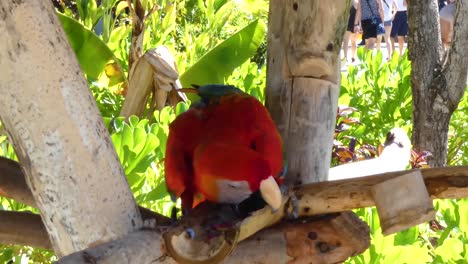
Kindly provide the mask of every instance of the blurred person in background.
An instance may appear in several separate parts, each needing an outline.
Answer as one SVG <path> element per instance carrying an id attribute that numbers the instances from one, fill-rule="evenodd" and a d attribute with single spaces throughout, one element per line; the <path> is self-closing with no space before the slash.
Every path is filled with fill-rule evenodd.
<path id="1" fill-rule="evenodd" d="M 377 30 L 380 23 L 382 23 L 384 17 L 381 2 L 380 0 L 359 0 L 354 23 L 354 32 L 357 33 L 362 27 L 363 34 L 363 38 L 365 41 L 366 49 L 373 50 L 375 45 L 377 34 Z M 361 26 L 358 25 L 360 21 Z"/>
<path id="2" fill-rule="evenodd" d="M 356 52 L 357 46 L 356 41 L 358 33 L 354 33 L 354 26 L 356 11 L 358 4 L 358 0 L 353 0 L 352 3 L 350 10 L 350 15 L 349 17 L 347 29 L 345 33 L 343 41 L 343 46 L 344 58 L 348 63 L 348 46 L 350 40 L 351 42 L 351 62 L 354 63 L 355 61 Z"/>
<path id="3" fill-rule="evenodd" d="M 397 7 L 397 11 L 394 17 L 391 30 L 391 34 L 392 51 L 395 51 L 395 37 L 398 41 L 399 51 L 399 55 L 402 56 L 404 47 L 404 40 L 408 32 L 407 8 L 407 4 L 406 0 L 395 0 L 396 5 Z"/>
<path id="4" fill-rule="evenodd" d="M 451 43 L 453 32 L 454 18 L 455 20 L 456 5 L 455 0 L 451 0 L 453 1 L 448 1 L 447 5 L 443 7 L 440 11 L 439 16 L 440 14 L 440 24 L 441 36 L 442 42 L 444 49 L 449 49 Z"/>
<path id="5" fill-rule="evenodd" d="M 390 35 L 392 27 L 392 21 L 397 11 L 397 7 L 395 1 L 396 0 L 381 0 L 383 10 L 384 18 L 385 37 L 385 41 L 387 49 L 388 58 L 386 59 L 388 60 L 390 59 L 393 51 L 390 39 Z M 380 46 L 382 41 L 382 35 L 378 35 L 377 38 L 377 49 L 380 50 Z"/>

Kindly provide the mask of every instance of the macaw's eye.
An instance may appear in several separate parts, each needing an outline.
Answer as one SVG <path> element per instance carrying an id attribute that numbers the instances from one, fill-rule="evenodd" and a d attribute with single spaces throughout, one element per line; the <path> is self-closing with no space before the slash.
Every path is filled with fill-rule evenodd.
<path id="1" fill-rule="evenodd" d="M 250 144 L 250 147 L 252 150 L 256 150 L 256 145 L 254 141 L 253 140 Z"/>
<path id="2" fill-rule="evenodd" d="M 185 231 L 185 233 L 186 237 L 190 239 L 194 239 L 195 237 L 195 231 L 193 229 L 189 228 L 188 227 Z"/>
<path id="3" fill-rule="evenodd" d="M 233 189 L 238 189 L 240 187 L 239 184 L 237 184 L 234 182 L 226 184 L 229 185 L 227 186 Z"/>

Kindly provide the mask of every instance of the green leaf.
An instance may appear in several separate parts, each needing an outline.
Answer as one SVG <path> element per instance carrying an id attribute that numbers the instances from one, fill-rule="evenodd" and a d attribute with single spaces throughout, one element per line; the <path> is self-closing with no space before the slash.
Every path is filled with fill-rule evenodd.
<path id="1" fill-rule="evenodd" d="M 142 202 L 155 201 L 159 200 L 167 196 L 168 195 L 165 182 L 161 182 L 157 187 L 145 195 L 143 199 L 142 198 Z"/>
<path id="2" fill-rule="evenodd" d="M 120 26 L 113 29 L 110 35 L 107 45 L 109 49 L 111 52 L 115 52 L 119 49 L 119 45 L 122 40 L 126 38 L 126 37 L 131 31 L 131 27 L 127 26 L 123 25 L 125 26 Z"/>
<path id="3" fill-rule="evenodd" d="M 131 165 L 134 167 L 130 168 L 129 167 L 129 171 L 131 169 L 130 173 L 131 175 L 136 174 L 142 174 L 146 172 L 148 168 L 150 168 L 151 163 L 155 161 L 156 156 L 151 154 L 143 157 L 143 159 L 138 159 Z"/>
<path id="4" fill-rule="evenodd" d="M 373 61 L 374 59 L 373 63 L 374 67 L 375 70 L 379 69 L 382 63 L 383 57 L 382 52 L 380 51 L 378 51 L 374 57 L 373 55 Z"/>
<path id="5" fill-rule="evenodd" d="M 410 245 L 415 243 L 418 239 L 419 234 L 419 230 L 418 226 L 416 226 L 400 232 L 395 235 L 394 244 L 395 245 Z"/>
<path id="6" fill-rule="evenodd" d="M 183 102 L 179 102 L 176 106 L 175 111 L 176 115 L 178 115 L 188 110 L 189 109 L 189 105 L 187 103 Z"/>
<path id="7" fill-rule="evenodd" d="M 57 14 L 67 35 L 69 41 L 75 53 L 80 64 L 80 66 L 83 71 L 90 79 L 97 80 L 99 76 L 103 71 L 106 64 L 112 61 L 119 63 L 112 52 L 102 40 L 91 31 L 75 20 L 58 12 Z M 125 79 L 125 75 L 121 77 Z"/>
<path id="8" fill-rule="evenodd" d="M 136 153 L 140 153 L 143 149 L 144 148 L 147 135 L 147 134 L 144 128 L 142 127 L 135 127 L 133 133 L 133 140 L 134 144 L 133 151 Z"/>
<path id="9" fill-rule="evenodd" d="M 428 250 L 420 247 L 416 245 L 408 245 L 406 246 L 397 246 L 388 248 L 389 250 L 385 256 L 385 263 L 406 263 L 410 264 L 427 263 L 432 259 L 428 253 Z"/>
<path id="10" fill-rule="evenodd" d="M 118 17 L 123 10 L 128 7 L 128 2 L 126 1 L 120 1 L 117 5 L 115 12 L 115 16 Z"/>
<path id="11" fill-rule="evenodd" d="M 458 239 L 454 238 L 447 238 L 441 246 L 437 247 L 435 251 L 436 255 L 438 255 L 445 261 L 451 260 L 454 261 L 461 259 L 462 259 L 462 255 L 461 255 L 464 250 L 464 246 L 462 241 Z"/>
<path id="12" fill-rule="evenodd" d="M 137 126 L 139 122 L 139 118 L 137 116 L 133 115 L 129 117 L 129 124 L 131 127 L 135 127 Z"/>
<path id="13" fill-rule="evenodd" d="M 232 73 L 235 68 L 239 66 L 248 59 L 253 56 L 264 38 L 265 30 L 265 25 L 258 20 L 256 20 L 215 47 L 201 58 L 181 75 L 180 79 L 183 86 L 188 87 L 192 84 L 204 85 L 205 84 L 217 83 L 222 84 L 227 77 Z"/>

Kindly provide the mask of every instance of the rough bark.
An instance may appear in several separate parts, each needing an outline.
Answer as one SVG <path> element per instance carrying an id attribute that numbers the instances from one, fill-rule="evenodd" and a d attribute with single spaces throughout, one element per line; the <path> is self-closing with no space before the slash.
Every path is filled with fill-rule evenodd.
<path id="1" fill-rule="evenodd" d="M 457 1 L 457 11 L 454 29 L 454 35 L 451 49 L 444 55 L 441 42 L 437 0 L 433 0 L 428 2 L 411 0 L 408 3 L 409 45 L 409 56 L 412 62 L 412 75 L 411 79 L 413 99 L 413 119 L 414 125 L 412 142 L 414 147 L 419 150 L 426 150 L 432 152 L 433 156 L 428 162 L 431 167 L 438 167 L 446 165 L 449 123 L 452 113 L 456 110 L 460 100 L 466 88 L 468 65 L 468 3 L 464 1 Z"/>
<path id="2" fill-rule="evenodd" d="M 335 117 L 340 84 L 340 65 L 339 54 L 347 20 L 350 1 L 287 1 L 271 0 L 270 5 L 268 40 L 268 61 L 266 103 L 279 130 L 284 142 L 288 164 L 288 173 L 285 181 L 296 185 L 326 180 L 330 163 Z"/>
<path id="3" fill-rule="evenodd" d="M 56 16 L 51 2 L 45 1 L 25 0 L 21 1 L 0 1 L 0 30 L 3 40 L 0 44 L 0 95 L 0 118 L 14 146 L 41 215 L 57 255 L 62 256 L 98 244 L 116 239 L 140 227 L 142 221 L 109 136 L 98 109 L 59 21 Z"/>

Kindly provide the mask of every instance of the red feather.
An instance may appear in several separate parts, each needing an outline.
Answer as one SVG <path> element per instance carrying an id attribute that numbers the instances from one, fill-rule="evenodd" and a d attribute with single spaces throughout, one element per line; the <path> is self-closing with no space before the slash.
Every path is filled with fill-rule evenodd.
<path id="1" fill-rule="evenodd" d="M 211 201 L 218 202 L 216 179 L 224 179 L 232 181 L 247 181 L 252 190 L 256 192 L 260 180 L 271 175 L 277 177 L 283 168 L 282 142 L 274 123 L 265 107 L 255 98 L 242 92 L 231 93 L 221 96 L 210 96 L 203 107 L 192 107 L 186 112 L 178 116 L 170 126 L 165 159 L 165 176 L 168 189 L 174 196 L 182 198 L 182 209 L 189 209 L 200 201 L 199 194 L 203 194 Z M 281 183 L 278 177 L 276 182 Z"/>

